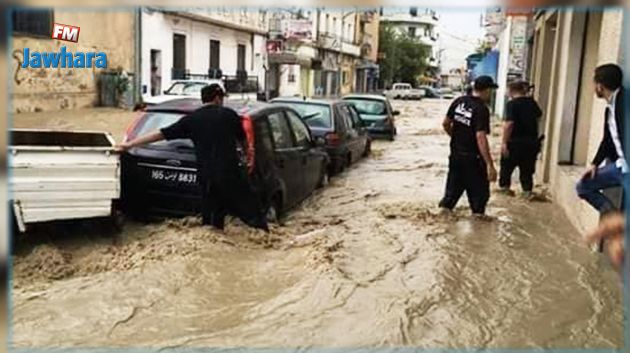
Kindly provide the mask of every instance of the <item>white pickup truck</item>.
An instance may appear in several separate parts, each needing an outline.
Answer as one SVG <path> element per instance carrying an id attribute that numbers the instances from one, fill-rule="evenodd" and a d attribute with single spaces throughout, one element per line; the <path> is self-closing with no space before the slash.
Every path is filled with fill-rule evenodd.
<path id="1" fill-rule="evenodd" d="M 425 95 L 425 91 L 422 89 L 415 89 L 408 83 L 394 83 L 391 89 L 384 92 L 384 94 L 387 98 L 392 99 L 414 100 L 418 100 L 422 99 Z"/>
<path id="2" fill-rule="evenodd" d="M 25 232 L 30 224 L 42 222 L 91 218 L 110 218 L 115 228 L 121 228 L 122 216 L 118 208 L 118 200 L 120 196 L 120 169 L 119 156 L 113 151 L 114 141 L 110 134 L 99 132 L 60 131 L 12 129 L 9 150 L 9 173 L 10 206 L 19 232 Z"/>

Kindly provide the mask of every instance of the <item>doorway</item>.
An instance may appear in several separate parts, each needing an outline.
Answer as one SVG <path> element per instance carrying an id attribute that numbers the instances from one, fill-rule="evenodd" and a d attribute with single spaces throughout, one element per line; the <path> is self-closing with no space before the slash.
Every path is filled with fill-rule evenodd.
<path id="1" fill-rule="evenodd" d="M 172 79 L 184 79 L 186 72 L 186 36 L 182 34 L 173 34 L 173 56 Z"/>

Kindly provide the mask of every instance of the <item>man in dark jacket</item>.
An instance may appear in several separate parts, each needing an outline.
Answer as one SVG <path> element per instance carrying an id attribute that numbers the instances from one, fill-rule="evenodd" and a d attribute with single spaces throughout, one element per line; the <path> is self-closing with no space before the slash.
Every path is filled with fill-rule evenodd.
<path id="1" fill-rule="evenodd" d="M 622 186 L 624 177 L 628 171 L 628 167 L 624 152 L 624 90 L 622 86 L 623 73 L 620 67 L 614 64 L 606 64 L 596 68 L 594 80 L 596 93 L 598 97 L 606 100 L 607 104 L 605 114 L 604 135 L 597 152 L 589 168 L 578 183 L 576 189 L 579 196 L 590 204 L 602 214 L 615 209 L 613 203 L 602 193 L 603 189 Z"/>
<path id="2" fill-rule="evenodd" d="M 501 166 L 499 184 L 501 192 L 511 194 L 510 188 L 512 175 L 515 169 L 519 167 L 519 176 L 524 197 L 530 197 L 533 187 L 533 176 L 535 172 L 536 161 L 540 148 L 538 132 L 538 125 L 542 112 L 536 101 L 528 93 L 530 85 L 524 81 L 516 81 L 508 84 L 508 94 L 511 99 L 506 106 L 501 152 Z"/>
<path id="3" fill-rule="evenodd" d="M 202 89 L 201 94 L 204 106 L 167 127 L 155 132 L 142 136 L 118 146 L 121 151 L 160 140 L 191 139 L 194 143 L 199 173 L 199 178 L 202 189 L 202 213 L 204 225 L 211 225 L 218 229 L 223 230 L 226 214 L 234 215 L 250 226 L 268 231 L 268 226 L 257 196 L 251 188 L 237 151 L 237 143 L 245 145 L 246 137 L 239 115 L 233 110 L 223 107 L 224 92 L 220 85 L 212 84 Z"/>

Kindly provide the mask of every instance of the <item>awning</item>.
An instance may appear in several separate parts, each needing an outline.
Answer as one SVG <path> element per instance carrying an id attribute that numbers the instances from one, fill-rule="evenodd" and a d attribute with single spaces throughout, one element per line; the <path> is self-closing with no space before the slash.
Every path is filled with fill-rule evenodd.
<path id="1" fill-rule="evenodd" d="M 311 67 L 312 59 L 308 57 L 302 56 L 292 52 L 282 52 L 278 53 L 268 53 L 268 60 L 269 64 L 276 64 L 297 65 Z"/>

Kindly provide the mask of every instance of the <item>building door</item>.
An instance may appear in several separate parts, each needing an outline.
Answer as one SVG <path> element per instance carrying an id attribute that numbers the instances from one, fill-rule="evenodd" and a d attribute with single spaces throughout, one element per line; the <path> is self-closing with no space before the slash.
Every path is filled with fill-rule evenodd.
<path id="1" fill-rule="evenodd" d="M 181 34 L 173 34 L 173 58 L 172 79 L 181 79 L 185 78 L 186 66 L 186 36 Z"/>
<path id="2" fill-rule="evenodd" d="M 220 69 L 220 41 L 216 40 L 210 40 L 210 49 L 209 68 L 212 69 Z"/>
<path id="3" fill-rule="evenodd" d="M 162 75 L 161 54 L 161 50 L 152 49 L 150 52 L 150 94 L 153 96 L 160 95 L 162 90 L 161 85 Z"/>
<path id="4" fill-rule="evenodd" d="M 237 71 L 245 71 L 246 67 L 246 46 L 241 44 L 239 44 L 237 48 Z"/>

